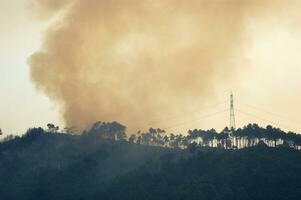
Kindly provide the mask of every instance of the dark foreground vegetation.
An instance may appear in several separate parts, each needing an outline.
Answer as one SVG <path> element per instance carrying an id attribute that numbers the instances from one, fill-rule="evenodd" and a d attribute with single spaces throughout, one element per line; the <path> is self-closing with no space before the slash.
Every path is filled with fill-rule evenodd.
<path id="1" fill-rule="evenodd" d="M 299 145 L 299 135 L 284 132 L 273 127 L 261 128 L 256 125 L 250 125 L 237 131 L 225 129 L 220 134 L 213 130 L 207 131 L 195 130 L 189 132 L 187 136 L 171 134 L 166 136 L 164 129 L 151 129 L 144 133 L 140 132 L 136 135 L 126 139 L 124 126 L 117 123 L 103 123 L 99 122 L 81 135 L 73 135 L 59 132 L 59 128 L 49 123 L 47 131 L 40 128 L 31 129 L 22 137 L 8 138 L 0 144 L 0 199 L 7 200 L 82 200 L 99 199 L 142 200 L 146 199 L 165 200 L 203 199 L 208 200 L 269 200 L 289 200 L 300 199 L 301 193 L 301 153 L 298 149 Z"/>

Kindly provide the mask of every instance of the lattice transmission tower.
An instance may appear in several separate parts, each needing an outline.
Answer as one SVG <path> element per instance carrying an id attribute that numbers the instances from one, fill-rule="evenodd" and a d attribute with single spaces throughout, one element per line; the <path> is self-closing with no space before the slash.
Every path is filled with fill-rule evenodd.
<path id="1" fill-rule="evenodd" d="M 230 128 L 231 130 L 235 130 L 236 128 L 235 116 L 234 107 L 234 100 L 232 91 L 231 90 L 230 99 Z"/>

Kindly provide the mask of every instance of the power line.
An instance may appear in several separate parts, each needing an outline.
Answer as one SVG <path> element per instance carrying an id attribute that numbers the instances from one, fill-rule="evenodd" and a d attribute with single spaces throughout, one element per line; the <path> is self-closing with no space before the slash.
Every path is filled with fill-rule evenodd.
<path id="1" fill-rule="evenodd" d="M 208 109 L 209 108 L 218 107 L 218 106 L 226 104 L 227 101 L 224 101 L 214 104 L 203 107 L 203 108 L 196 111 L 188 112 L 186 112 L 180 115 L 169 115 L 169 116 L 162 119 L 158 117 L 156 118 L 152 118 L 154 119 L 146 123 L 143 121 L 139 121 L 141 122 L 140 124 L 148 125 L 152 126 L 155 122 L 155 124 L 164 121 L 178 119 L 184 117 L 188 115 L 194 115 Z"/>
<path id="2" fill-rule="evenodd" d="M 218 106 L 226 103 L 226 101 L 224 101 L 219 103 L 207 106 L 199 110 L 190 112 L 186 112 L 180 115 L 171 115 L 168 117 L 163 119 L 158 117 L 146 123 L 143 122 L 144 126 L 153 126 L 153 124 L 156 124 L 164 122 L 164 124 L 167 120 L 174 121 L 172 120 L 177 119 L 187 116 L 185 115 L 194 116 L 194 119 L 186 120 L 183 121 L 179 123 L 175 123 L 172 125 L 164 127 L 164 129 L 168 129 L 177 127 L 182 126 L 188 123 L 189 123 L 214 116 L 226 112 L 228 109 L 223 110 L 209 114 L 203 115 L 199 117 L 196 118 L 195 115 L 196 114 L 208 109 L 209 108 L 218 107 Z M 282 124 L 276 123 L 273 121 L 265 118 L 259 117 L 258 116 L 251 113 L 249 113 L 239 109 L 235 109 L 245 115 L 250 116 L 257 119 L 261 121 L 263 121 L 279 126 L 279 125 L 286 128 L 290 130 L 296 130 L 298 129 L 293 129 L 290 127 Z M 230 128 L 231 128 L 235 129 L 236 127 L 235 115 L 234 110 L 234 101 L 233 94 L 231 91 L 230 100 Z M 293 121 L 291 119 L 265 110 L 248 104 L 242 103 L 244 105 L 253 109 L 267 114 L 272 115 L 283 118 L 289 121 Z M 301 122 L 294 121 L 297 123 L 301 123 Z M 301 131 L 296 131 L 301 133 Z"/>
<path id="3" fill-rule="evenodd" d="M 282 115 L 277 114 L 273 112 L 268 111 L 264 109 L 260 108 L 259 107 L 244 103 L 241 103 L 247 107 L 251 108 L 260 112 L 267 113 L 265 114 L 273 115 L 273 116 L 287 120 L 287 121 L 299 124 L 301 124 L 301 122 L 291 119 Z"/>
<path id="4" fill-rule="evenodd" d="M 226 113 L 224 112 L 228 111 L 228 109 L 224 109 L 224 110 L 209 114 L 201 116 L 202 117 L 199 117 L 196 119 L 184 121 L 180 123 L 175 124 L 167 127 L 164 127 L 164 129 L 168 129 L 184 125 L 191 122 L 198 121 L 202 119 L 208 118 L 214 116 L 219 115 L 217 114 Z"/>
<path id="5" fill-rule="evenodd" d="M 274 125 L 281 126 L 290 130 L 293 130 L 301 133 L 301 131 L 296 129 L 294 129 L 286 125 L 278 123 L 276 123 L 270 120 L 260 117 L 256 116 L 258 115 L 251 114 L 247 112 L 243 111 L 239 109 L 236 109 L 236 110 L 245 115 L 253 117 L 259 120 L 266 121 L 264 122 L 270 123 Z"/>

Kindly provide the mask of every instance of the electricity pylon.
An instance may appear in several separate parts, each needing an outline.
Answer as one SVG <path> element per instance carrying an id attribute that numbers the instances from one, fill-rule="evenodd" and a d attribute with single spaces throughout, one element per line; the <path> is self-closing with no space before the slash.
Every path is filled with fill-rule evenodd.
<path id="1" fill-rule="evenodd" d="M 235 130 L 236 129 L 235 116 L 234 107 L 234 103 L 233 94 L 231 90 L 230 101 L 230 128 L 231 130 Z"/>

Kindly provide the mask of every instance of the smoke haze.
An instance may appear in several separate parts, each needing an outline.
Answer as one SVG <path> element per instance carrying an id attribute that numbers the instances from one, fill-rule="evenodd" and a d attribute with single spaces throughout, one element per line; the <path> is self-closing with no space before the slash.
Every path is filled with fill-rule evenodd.
<path id="1" fill-rule="evenodd" d="M 35 85 L 59 105 L 67 126 L 76 126 L 81 130 L 97 120 L 108 121 L 117 120 L 131 127 L 137 127 L 138 121 L 147 121 L 155 116 L 159 118 L 165 114 L 171 114 L 205 101 L 207 96 L 211 94 L 215 86 L 228 80 L 237 69 L 236 59 L 245 48 L 244 44 L 248 37 L 246 26 L 249 20 L 273 15 L 284 3 L 274 1 L 202 0 L 188 0 L 184 1 L 174 0 L 67 0 L 31 0 L 31 4 L 37 13 L 47 13 L 52 15 L 63 10 L 64 14 L 50 27 L 45 36 L 41 49 L 30 57 L 29 61 L 31 72 L 31 78 Z"/>

